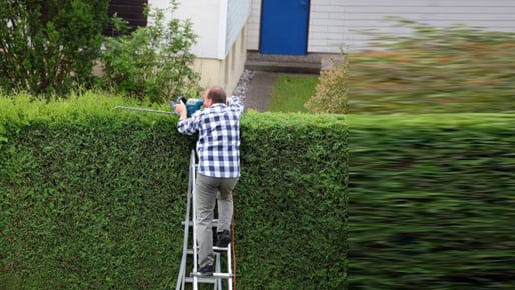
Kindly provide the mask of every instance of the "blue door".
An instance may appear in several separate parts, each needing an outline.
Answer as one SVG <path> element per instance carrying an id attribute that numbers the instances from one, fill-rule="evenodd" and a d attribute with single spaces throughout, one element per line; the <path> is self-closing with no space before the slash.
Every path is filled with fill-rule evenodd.
<path id="1" fill-rule="evenodd" d="M 307 47 L 308 27 L 310 0 L 262 0 L 260 39 L 260 53 L 265 54 L 302 55 L 307 55 Z"/>

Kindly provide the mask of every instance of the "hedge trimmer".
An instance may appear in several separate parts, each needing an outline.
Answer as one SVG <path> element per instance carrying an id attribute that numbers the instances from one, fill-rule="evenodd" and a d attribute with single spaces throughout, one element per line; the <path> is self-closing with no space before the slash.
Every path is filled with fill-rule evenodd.
<path id="1" fill-rule="evenodd" d="M 158 110 L 142 108 L 137 107 L 121 106 L 116 106 L 115 109 L 127 110 L 139 112 L 151 113 L 164 114 L 176 114 L 176 107 L 177 103 L 181 103 L 185 104 L 187 111 L 187 116 L 189 117 L 199 110 L 203 104 L 203 99 L 194 99 L 196 98 L 187 99 L 182 96 L 175 101 L 169 100 L 168 102 L 172 108 L 172 112 L 166 111 Z"/>

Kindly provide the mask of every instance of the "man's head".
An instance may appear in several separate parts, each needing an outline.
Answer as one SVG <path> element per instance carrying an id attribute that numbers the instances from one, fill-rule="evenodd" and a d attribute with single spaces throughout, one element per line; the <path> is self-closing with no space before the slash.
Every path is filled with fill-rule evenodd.
<path id="1" fill-rule="evenodd" d="M 226 103 L 226 95 L 224 91 L 221 87 L 215 86 L 208 88 L 205 92 L 203 99 L 204 99 L 204 106 L 207 107 L 211 106 L 212 104 L 221 103 Z"/>

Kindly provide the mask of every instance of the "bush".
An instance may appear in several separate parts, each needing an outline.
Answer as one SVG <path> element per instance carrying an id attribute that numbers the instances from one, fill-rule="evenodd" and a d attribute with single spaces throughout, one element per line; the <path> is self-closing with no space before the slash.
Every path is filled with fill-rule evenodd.
<path id="1" fill-rule="evenodd" d="M 320 113 L 327 113 L 344 114 L 348 112 L 348 89 L 349 85 L 348 78 L 348 55 L 342 52 L 340 59 L 332 59 L 331 68 L 327 70 L 322 70 L 320 74 L 319 81 L 316 87 L 316 92 L 304 106 L 311 112 Z"/>
<path id="2" fill-rule="evenodd" d="M 153 102 L 166 102 L 169 98 L 174 100 L 179 96 L 196 96 L 199 90 L 198 85 L 199 75 L 192 70 L 193 61 L 195 57 L 190 50 L 196 38 L 192 30 L 190 22 L 171 19 L 166 25 L 163 23 L 165 10 L 161 9 L 146 10 L 152 20 L 147 27 L 139 27 L 129 35 L 108 38 L 102 56 L 104 64 L 104 74 L 101 80 L 103 86 L 117 94 L 124 94 L 140 100 L 147 98 Z M 172 1 L 172 10 L 176 7 L 175 1 Z"/>
<path id="3" fill-rule="evenodd" d="M 38 95 L 57 95 L 64 97 L 73 89 L 90 85 L 92 64 L 98 57 L 102 39 L 102 29 L 107 20 L 107 0 L 86 1 L 82 0 L 70 1 L 34 1 L 0 1 L 0 19 L 2 23 L 0 27 L 0 87 L 6 92 L 26 91 Z"/>
<path id="4" fill-rule="evenodd" d="M 348 121 L 351 125 L 351 140 L 349 197 L 350 226 L 349 236 L 350 246 L 349 273 L 350 289 L 512 289 L 515 284 L 515 272 L 513 266 L 515 262 L 515 233 L 512 227 L 515 201 L 513 173 L 515 169 L 515 156 L 512 151 L 515 140 L 515 116 L 506 114 L 438 114 L 434 115 L 376 116 L 354 116 Z"/>
<path id="5" fill-rule="evenodd" d="M 0 98 L 0 224 L 0 284 L 10 289 L 17 288 L 169 289 L 175 285 L 182 249 L 183 229 L 181 225 L 186 205 L 188 158 L 196 138 L 180 136 L 176 129 L 177 116 L 140 114 L 112 109 L 122 99 L 86 94 L 82 97 L 46 104 L 21 96 L 12 99 Z M 242 177 L 235 190 L 235 213 L 238 286 L 244 289 L 291 289 L 300 288 L 343 289 L 346 282 L 347 166 L 347 129 L 341 116 L 316 116 L 244 113 L 241 126 Z M 161 109 L 155 103 L 152 108 Z"/>

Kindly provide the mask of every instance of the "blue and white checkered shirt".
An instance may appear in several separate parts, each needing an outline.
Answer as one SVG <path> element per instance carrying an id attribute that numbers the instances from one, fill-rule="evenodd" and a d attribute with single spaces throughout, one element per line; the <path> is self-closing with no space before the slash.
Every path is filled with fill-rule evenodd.
<path id="1" fill-rule="evenodd" d="M 243 110 L 243 105 L 240 99 L 236 96 L 231 96 L 228 100 L 227 104 L 219 103 L 213 104 L 209 107 L 194 113 L 190 118 L 179 120 L 177 127 L 180 133 L 186 135 L 192 135 L 198 132 L 197 151 L 199 159 L 198 168 L 197 172 L 206 176 L 224 178 L 232 178 L 240 176 L 240 129 L 239 120 Z"/>

